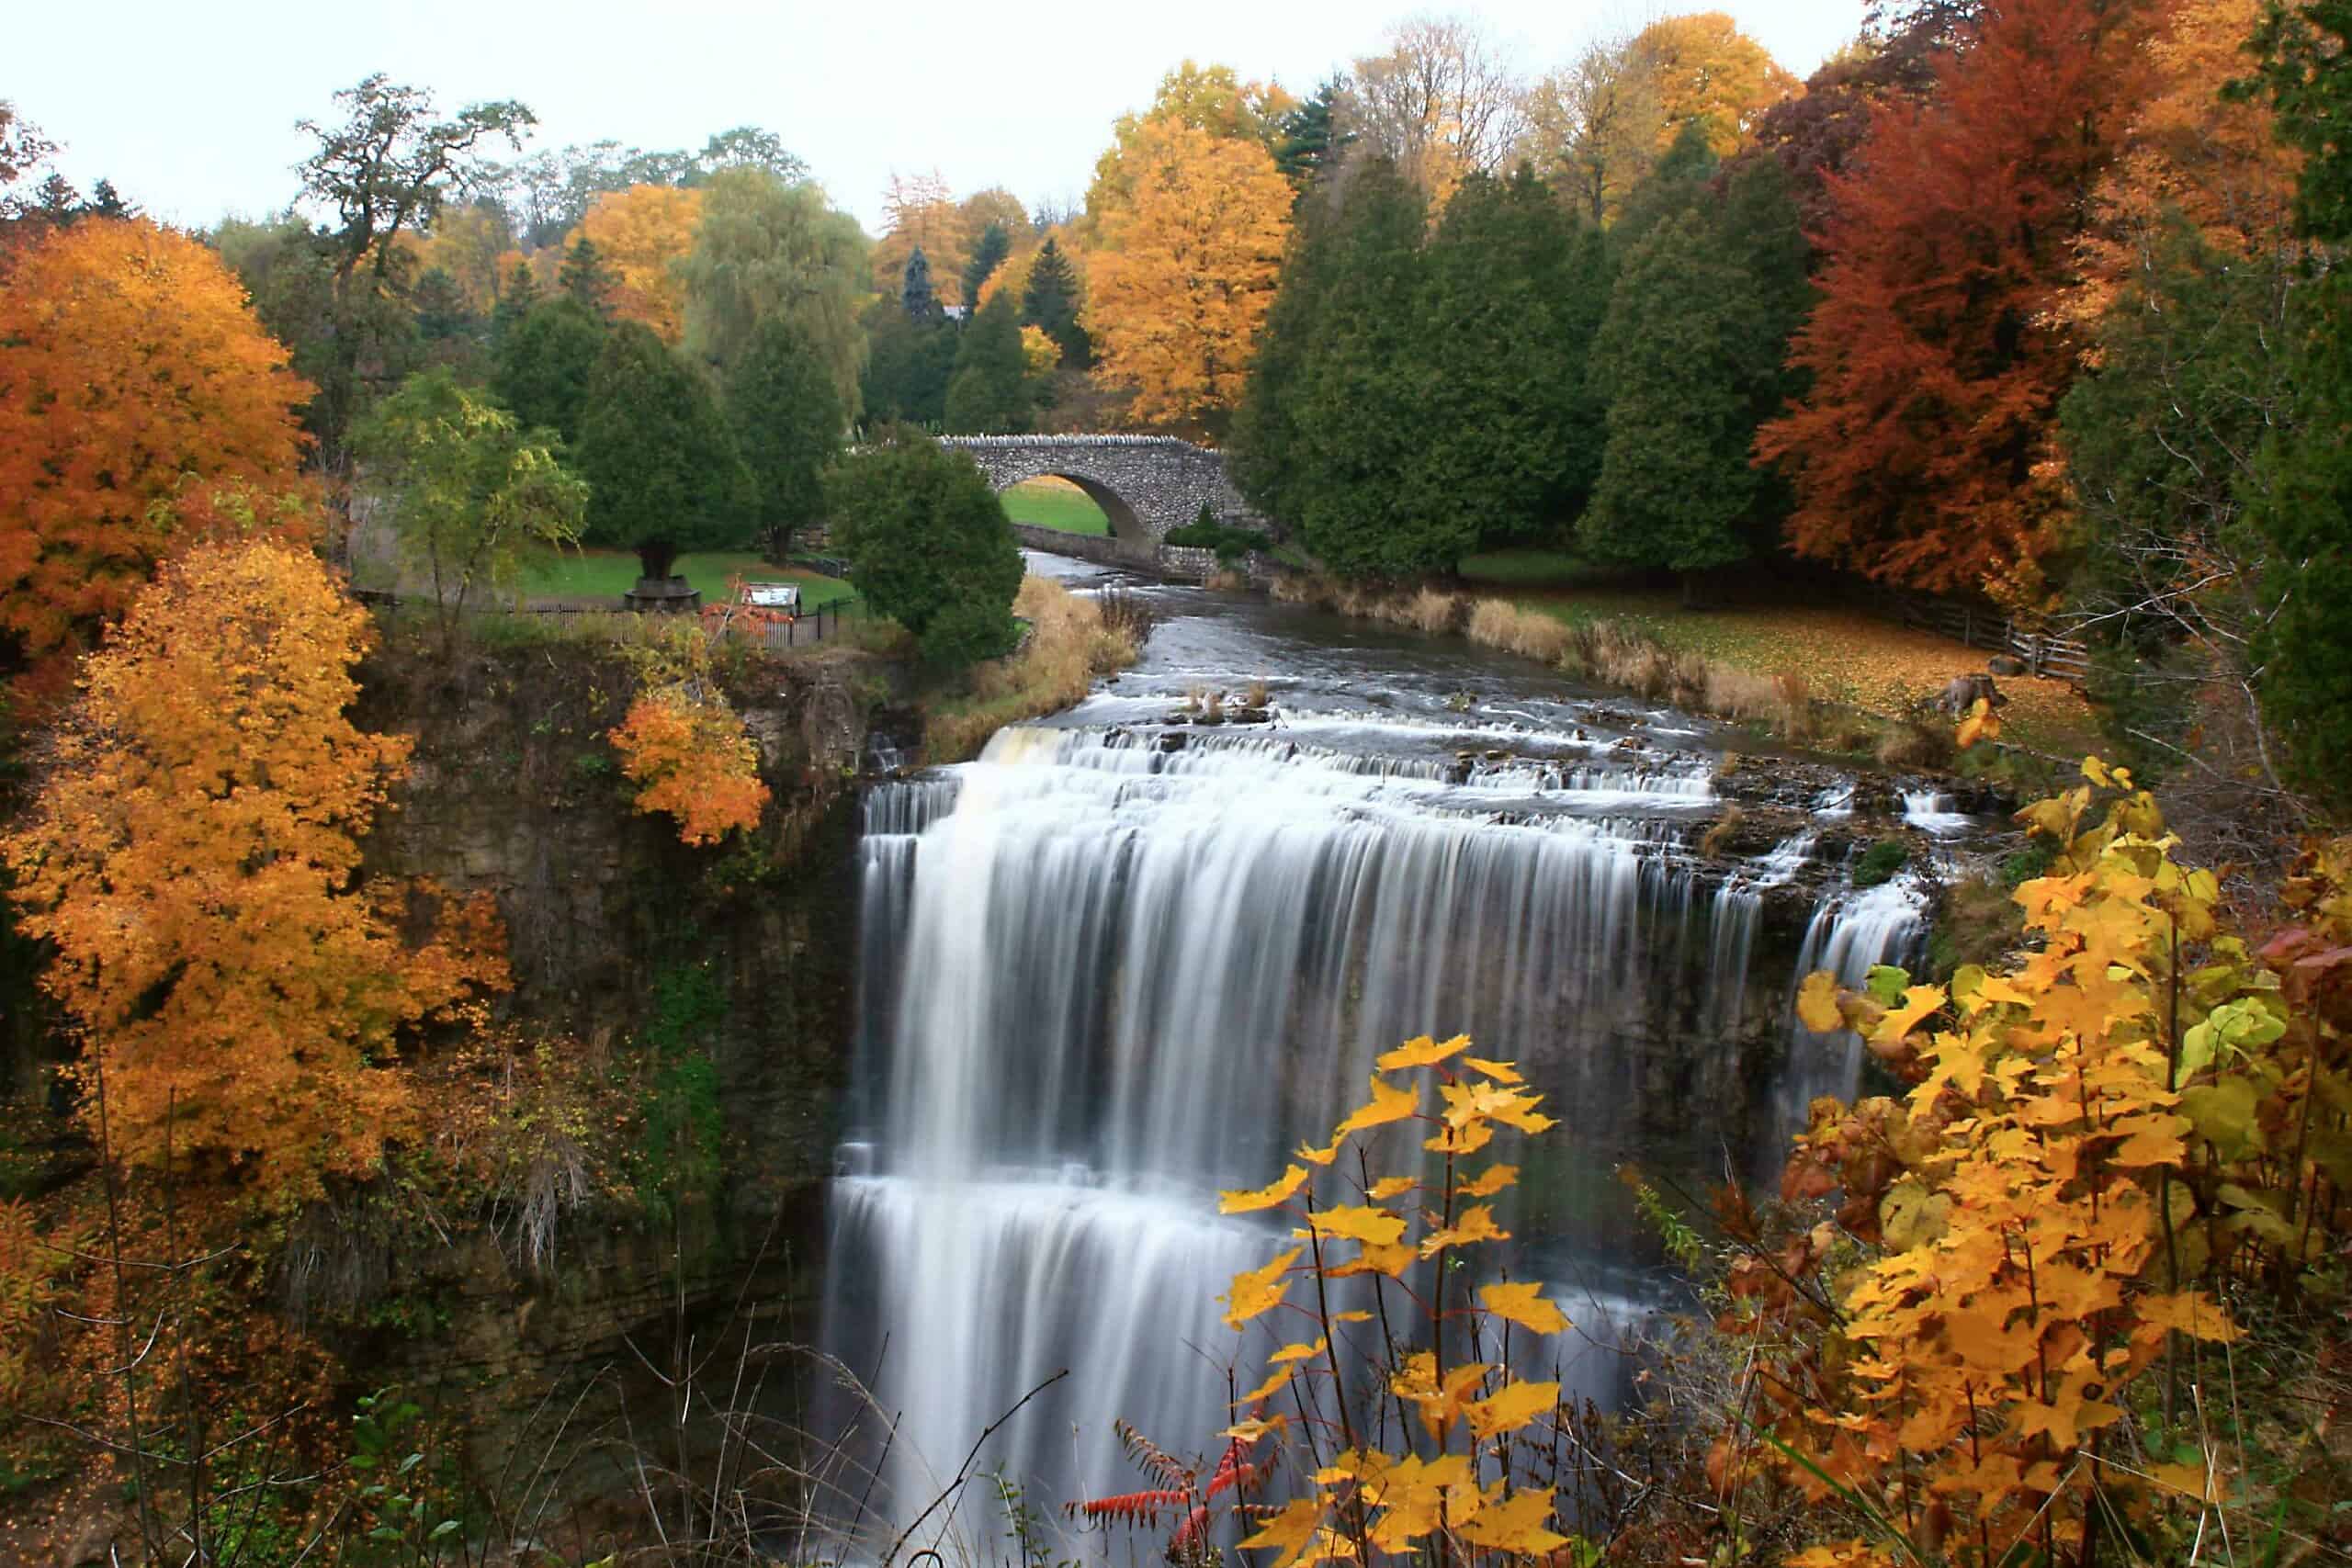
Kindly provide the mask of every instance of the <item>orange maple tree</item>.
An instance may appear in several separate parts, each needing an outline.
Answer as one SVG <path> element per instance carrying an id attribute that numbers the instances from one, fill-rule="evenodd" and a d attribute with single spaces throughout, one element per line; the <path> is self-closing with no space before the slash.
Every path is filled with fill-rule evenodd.
<path id="1" fill-rule="evenodd" d="M 757 774 L 758 752 L 740 716 L 716 693 L 692 682 L 682 682 L 639 695 L 609 739 L 621 754 L 624 774 L 641 787 L 634 804 L 639 812 L 667 812 L 677 819 L 683 842 L 697 846 L 714 843 L 730 830 L 753 829 L 772 792 Z"/>
<path id="2" fill-rule="evenodd" d="M 357 689 L 351 671 L 370 640 L 369 621 L 310 551 L 264 540 L 204 544 L 162 568 L 102 651 L 88 658 L 79 696 L 59 724 L 28 818 L 2 841 L 23 931 L 53 946 L 42 984 L 67 1012 L 85 1046 L 75 1071 L 118 1157 L 144 1164 L 204 1157 L 253 1168 L 267 1192 L 294 1200 L 314 1193 L 322 1176 L 365 1172 L 413 1122 L 412 1094 L 402 1077 L 384 1070 L 402 1028 L 430 1019 L 473 990 L 508 984 L 493 906 L 360 876 L 361 843 L 411 748 L 405 738 L 362 733 L 345 715 Z M 402 927 L 430 914 L 432 933 L 418 946 L 402 939 Z"/>
<path id="3" fill-rule="evenodd" d="M 1132 416 L 1146 423 L 1185 421 L 1234 407 L 1238 400 L 1268 310 L 1290 226 L 1292 191 L 1267 152 L 1255 142 L 1218 137 L 1172 118 L 1146 121 L 1125 156 L 1132 181 L 1132 202 L 1102 218 L 1100 250 L 1090 260 L 1086 324 L 1093 338 L 1098 373 L 1106 383 L 1136 388 Z"/>
<path id="4" fill-rule="evenodd" d="M 2036 561 L 2056 547 L 2064 520 L 2064 489 L 2049 447 L 2054 408 L 2074 370 L 2074 347 L 2046 314 L 2070 273 L 2086 193 L 2106 162 L 2114 128 L 2108 123 L 2132 40 L 2119 12 L 2085 0 L 1999 0 L 1984 6 L 1964 46 L 1940 58 L 1930 95 L 1881 105 L 1855 168 L 1830 177 L 1817 306 L 1792 345 L 1792 363 L 1812 378 L 1804 399 L 1758 434 L 1758 459 L 1781 464 L 1795 486 L 1789 536 L 1798 553 L 1841 563 L 1879 580 L 1935 591 L 1985 588 L 2027 602 L 2042 593 Z"/>
<path id="5" fill-rule="evenodd" d="M 37 690 L 61 694 L 71 676 L 72 655 L 94 641 L 98 626 L 120 613 L 170 543 L 171 515 L 156 509 L 191 479 L 231 479 L 270 489 L 292 485 L 306 444 L 295 414 L 313 389 L 287 369 L 288 353 L 257 324 L 240 284 L 210 249 L 147 221 L 91 219 L 60 229 L 11 257 L 0 284 L 0 618 Z"/>

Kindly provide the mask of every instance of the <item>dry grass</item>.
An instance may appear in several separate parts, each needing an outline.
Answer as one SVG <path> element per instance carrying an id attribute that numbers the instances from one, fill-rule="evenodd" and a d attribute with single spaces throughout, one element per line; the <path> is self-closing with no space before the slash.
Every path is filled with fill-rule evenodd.
<path id="1" fill-rule="evenodd" d="M 925 759 L 935 765 L 974 757 L 999 728 L 1069 706 L 1085 697 L 1096 678 L 1133 664 L 1139 651 L 1142 633 L 1123 608 L 1074 595 L 1055 580 L 1033 576 L 1023 580 L 1013 611 L 1031 624 L 1032 635 L 1019 652 L 976 667 L 969 694 L 933 705 L 925 720 Z"/>
<path id="2" fill-rule="evenodd" d="M 1951 766 L 1955 754 L 1953 728 L 1943 719 L 1911 714 L 1901 718 L 1883 736 L 1874 753 L 1881 765 L 1898 769 L 1943 770 Z"/>
<path id="3" fill-rule="evenodd" d="M 1632 618 L 1566 618 L 1534 606 L 1499 598 L 1478 598 L 1427 588 L 1407 592 L 1382 592 L 1306 574 L 1284 574 L 1272 584 L 1275 599 L 1407 626 L 1432 635 L 1457 631 L 1475 643 L 1551 665 L 1574 678 L 1625 689 L 1646 700 L 1768 727 L 1783 739 L 1804 740 L 1820 734 L 1820 713 L 1808 679 L 1796 673 L 1762 674 L 1720 663 L 1696 649 L 1676 647 Z"/>

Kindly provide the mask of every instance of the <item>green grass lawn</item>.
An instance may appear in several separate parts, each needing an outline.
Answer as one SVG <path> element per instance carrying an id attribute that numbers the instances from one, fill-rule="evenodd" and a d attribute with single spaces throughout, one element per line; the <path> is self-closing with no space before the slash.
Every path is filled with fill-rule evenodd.
<path id="1" fill-rule="evenodd" d="M 1079 487 L 1065 480 L 1044 479 L 1014 484 L 1000 493 L 1006 514 L 1014 523 L 1096 536 L 1108 536 L 1112 531 L 1109 517 Z"/>
<path id="2" fill-rule="evenodd" d="M 521 586 L 526 598 L 604 598 L 617 601 L 639 579 L 639 561 L 633 553 L 593 550 L 548 552 L 526 568 Z M 673 568 L 702 593 L 705 604 L 722 604 L 729 594 L 730 578 L 801 583 L 803 608 L 813 609 L 836 600 L 854 596 L 851 584 L 802 568 L 773 566 L 753 552 L 708 552 L 683 555 Z"/>

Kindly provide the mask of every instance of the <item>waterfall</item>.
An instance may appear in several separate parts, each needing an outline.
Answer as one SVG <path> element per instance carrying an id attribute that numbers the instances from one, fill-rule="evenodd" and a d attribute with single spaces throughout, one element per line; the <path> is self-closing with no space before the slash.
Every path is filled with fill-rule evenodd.
<path id="1" fill-rule="evenodd" d="M 1486 1053 L 1518 1061 L 1565 1125 L 1555 1166 L 1511 1197 L 1538 1210 L 1512 1260 L 1514 1275 L 1552 1280 L 1592 1339 L 1641 1308 L 1642 1286 L 1610 1263 L 1634 1245 L 1610 1204 L 1607 1168 L 1640 1125 L 1708 1136 L 1685 1084 L 1736 1097 L 1743 1079 L 1719 1043 L 1740 1010 L 1764 891 L 1794 878 L 1816 847 L 1800 833 L 1717 886 L 1684 844 L 1713 787 L 1705 763 L 1430 755 L 1431 727 L 1349 721 L 1363 750 L 1336 745 L 1338 726 L 1159 730 L 1069 724 L 1001 731 L 974 764 L 874 789 L 863 840 L 861 1021 L 848 1133 L 832 1192 L 826 1343 L 898 1417 L 875 1507 L 890 1517 L 919 1512 L 987 1425 L 1060 1367 L 1075 1369 L 994 1439 L 981 1462 L 1022 1478 L 1037 1506 L 1136 1485 L 1111 1432 L 1122 1416 L 1175 1451 L 1203 1453 L 1229 1418 L 1222 1368 L 1233 1347 L 1213 1298 L 1234 1271 L 1263 1262 L 1280 1228 L 1216 1216 L 1216 1190 L 1261 1184 L 1363 1097 L 1373 1055 L 1419 1032 L 1470 1032 Z M 1569 1386 L 1607 1401 L 1625 1371 L 1612 1351 L 1581 1339 Z M 1807 949 L 1874 952 L 1858 901 Z"/>
<path id="2" fill-rule="evenodd" d="M 1874 965 L 1908 964 L 1927 933 L 1926 896 L 1916 875 L 1906 873 L 1871 889 L 1837 888 L 1825 896 L 1808 924 L 1794 974 L 1797 981 L 1819 969 L 1831 971 L 1843 987 L 1861 988 Z M 1776 1167 L 1790 1136 L 1804 1128 L 1811 1101 L 1825 1095 L 1851 1100 L 1860 1085 L 1864 1047 L 1860 1035 L 1847 1031 L 1816 1035 L 1795 1018 L 1792 986 L 1789 1015 L 1789 1055 L 1778 1094 L 1778 1134 L 1767 1147 L 1768 1163 Z"/>
<path id="3" fill-rule="evenodd" d="M 1903 791 L 1904 815 L 1907 825 L 1939 837 L 1949 837 L 1967 831 L 1974 825 L 1973 818 L 1957 810 L 1958 801 L 1952 795 L 1933 790 Z"/>

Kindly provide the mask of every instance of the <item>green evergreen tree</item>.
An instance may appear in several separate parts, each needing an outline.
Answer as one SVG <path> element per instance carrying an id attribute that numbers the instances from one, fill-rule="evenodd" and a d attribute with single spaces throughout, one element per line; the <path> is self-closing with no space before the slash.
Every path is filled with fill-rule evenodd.
<path id="1" fill-rule="evenodd" d="M 824 481 L 827 513 L 836 543 L 851 561 L 852 580 L 870 604 L 916 634 L 926 660 L 956 667 L 1005 653 L 1018 637 L 1011 609 L 1023 573 L 1022 558 L 998 498 L 969 457 L 946 452 L 930 439 L 914 438 L 848 456 L 828 471 Z"/>
<path id="2" fill-rule="evenodd" d="M 1600 465 L 1599 410 L 1588 386 L 1587 347 L 1606 302 L 1595 261 L 1602 249 L 1600 233 L 1585 228 L 1544 184 L 1525 171 L 1507 181 L 1475 175 L 1455 193 L 1423 254 L 1421 289 L 1412 312 L 1417 340 L 1414 354 L 1428 385 L 1415 461 L 1406 475 L 1404 502 L 1425 513 L 1453 512 L 1482 546 L 1527 541 L 1555 533 L 1588 491 Z"/>
<path id="3" fill-rule="evenodd" d="M 1001 291 L 962 332 L 944 399 L 944 429 L 955 434 L 1013 434 L 1028 429 L 1035 404 L 1013 302 Z"/>
<path id="4" fill-rule="evenodd" d="M 1321 310 L 1335 264 L 1340 209 L 1329 202 L 1302 202 L 1256 355 L 1226 443 L 1227 464 L 1238 489 L 1257 508 L 1282 525 L 1295 522 L 1302 508 L 1312 473 L 1298 432 L 1299 405 L 1306 367 L 1316 347 Z"/>
<path id="5" fill-rule="evenodd" d="M 1080 319 L 1080 288 L 1076 271 L 1054 237 L 1048 235 L 1035 256 L 1021 302 L 1021 324 L 1037 326 L 1060 348 L 1062 365 L 1073 368 L 1084 368 L 1091 364 L 1091 341 Z"/>
<path id="6" fill-rule="evenodd" d="M 589 382 L 576 468 L 592 486 L 583 540 L 593 545 L 635 550 L 646 578 L 665 579 L 681 552 L 743 547 L 752 541 L 755 484 L 705 376 L 664 345 L 649 328 L 626 321 L 612 327 Z"/>
<path id="7" fill-rule="evenodd" d="M 1777 411 L 1791 387 L 1784 367 L 1787 341 L 1805 313 L 1804 246 L 1797 211 L 1777 162 L 1757 159 L 1736 175 L 1723 197 L 1654 205 L 1655 220 L 1623 260 L 1592 355 L 1597 382 L 1609 400 L 1600 473 L 1577 534 L 1597 557 L 1681 572 L 1687 600 L 1695 599 L 1699 575 L 1740 562 L 1767 548 L 1785 502 L 1773 480 L 1749 461 L 1756 428 Z"/>
<path id="8" fill-rule="evenodd" d="M 1366 165 L 1347 189 L 1303 361 L 1296 368 L 1288 435 L 1298 446 L 1297 465 L 1285 487 L 1291 516 L 1306 548 L 1332 570 L 1351 578 L 1390 578 L 1450 568 L 1476 544 L 1476 529 L 1456 511 L 1419 506 L 1405 482 L 1419 458 L 1429 387 L 1415 307 L 1421 292 L 1426 209 L 1421 196 L 1385 161 Z"/>
<path id="9" fill-rule="evenodd" d="M 2285 742 L 2296 782 L 2335 803 L 2352 800 L 2352 780 L 2340 762 L 2352 750 L 2352 269 L 2317 264 L 2352 243 L 2352 143 L 2342 129 L 2352 120 L 2352 72 L 2344 65 L 2352 42 L 2352 7 L 2338 0 L 2269 7 L 2251 44 L 2261 59 L 2259 81 L 2276 108 L 2278 137 L 2306 155 L 2297 187 L 2296 227 L 2315 250 L 2310 277 L 2294 293 L 2288 335 L 2293 400 L 2285 423 L 2269 432 L 2244 491 L 2248 517 L 2277 552 L 2267 586 L 2278 606 L 2256 640 L 2262 710 Z"/>
<path id="10" fill-rule="evenodd" d="M 933 322 L 943 318 L 944 310 L 937 299 L 932 281 L 929 260 L 918 243 L 912 250 L 903 271 L 900 292 L 900 303 L 908 319 L 920 325 Z"/>
<path id="11" fill-rule="evenodd" d="M 583 235 L 565 252 L 558 275 L 559 287 L 566 297 L 595 312 L 599 317 L 609 318 L 609 297 L 617 281 L 594 243 Z"/>
<path id="12" fill-rule="evenodd" d="M 490 389 L 516 416 L 522 426 L 554 429 L 568 448 L 580 443 L 590 381 L 605 345 L 607 328 L 597 314 L 566 294 L 539 303 L 507 331 L 496 346 Z"/>
<path id="13" fill-rule="evenodd" d="M 946 389 L 958 347 L 958 332 L 943 319 L 921 323 L 910 318 L 896 299 L 876 300 L 863 318 L 870 350 L 861 382 L 861 406 L 869 423 L 902 423 L 935 430 L 944 423 Z"/>
<path id="14" fill-rule="evenodd" d="M 502 285 L 491 319 L 491 330 L 493 344 L 501 344 L 540 301 L 541 293 L 528 263 L 517 260 L 509 271 Z"/>
<path id="15" fill-rule="evenodd" d="M 410 302 L 416 314 L 419 336 L 428 343 L 444 343 L 470 337 L 477 324 L 453 276 L 444 268 L 429 268 L 418 277 L 411 292 Z"/>
<path id="16" fill-rule="evenodd" d="M 1353 138 L 1343 130 L 1337 110 L 1347 87 L 1344 79 L 1334 75 L 1321 83 L 1313 95 L 1282 118 L 1272 152 L 1278 169 L 1303 194 L 1320 174 L 1331 165 Z"/>
<path id="17" fill-rule="evenodd" d="M 991 220 L 976 239 L 962 276 L 963 297 L 968 311 L 977 310 L 982 288 L 988 280 L 1009 256 L 1011 250 L 1010 239 L 1001 222 Z"/>
<path id="18" fill-rule="evenodd" d="M 726 408 L 741 453 L 755 482 L 758 520 L 766 536 L 769 558 L 781 563 L 786 557 L 794 526 L 821 512 L 820 473 L 840 452 L 848 416 L 822 358 L 793 322 L 779 316 L 763 324 L 751 348 L 731 369 L 726 386 Z"/>

